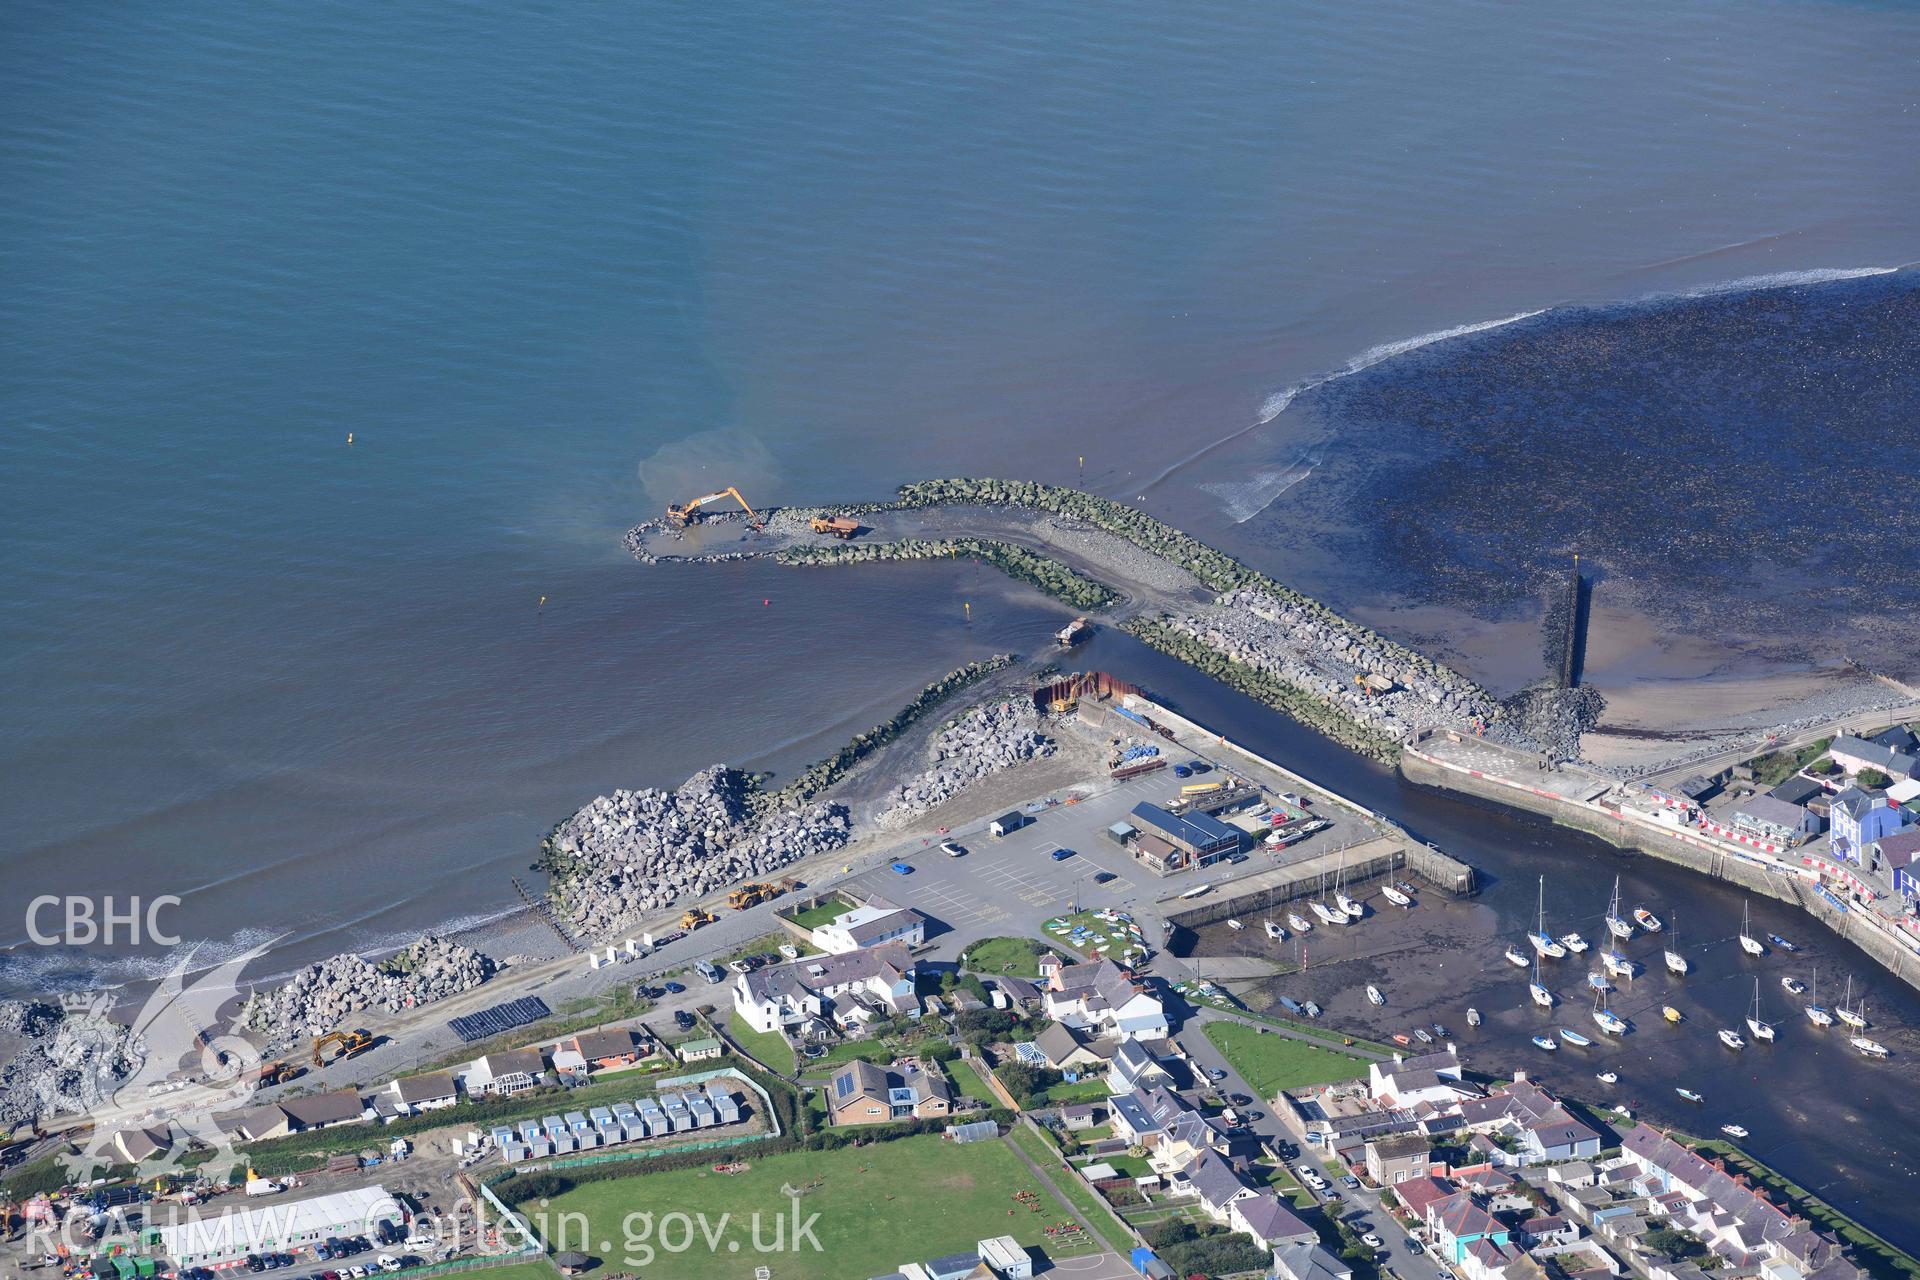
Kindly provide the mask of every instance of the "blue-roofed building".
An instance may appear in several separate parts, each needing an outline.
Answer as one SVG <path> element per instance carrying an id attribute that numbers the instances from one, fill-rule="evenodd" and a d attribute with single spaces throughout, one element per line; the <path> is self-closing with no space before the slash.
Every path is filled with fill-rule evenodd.
<path id="1" fill-rule="evenodd" d="M 1131 819 L 1143 834 L 1135 844 L 1138 855 L 1166 864 L 1159 869 L 1170 871 L 1186 866 L 1205 866 L 1239 850 L 1245 834 L 1240 830 L 1206 813 L 1174 814 L 1157 805 L 1142 802 L 1131 811 Z"/>

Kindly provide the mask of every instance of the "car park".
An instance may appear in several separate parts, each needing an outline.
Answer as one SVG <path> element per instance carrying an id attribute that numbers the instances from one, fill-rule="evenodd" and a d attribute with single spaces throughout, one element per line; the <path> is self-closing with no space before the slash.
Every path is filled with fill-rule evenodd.
<path id="1" fill-rule="evenodd" d="M 1103 870 L 1096 873 L 1092 878 L 1095 884 L 1103 885 L 1111 882 L 1118 878 L 1116 874 L 1112 872 Z"/>
<path id="2" fill-rule="evenodd" d="M 939 847 L 943 853 L 950 857 L 959 857 L 965 855 L 967 851 L 964 846 L 952 841 L 943 841 Z"/>
<path id="3" fill-rule="evenodd" d="M 683 1030 L 689 1030 L 694 1027 L 696 1021 L 692 1014 L 685 1009 L 675 1011 L 674 1018 L 676 1025 Z"/>
<path id="4" fill-rule="evenodd" d="M 265 1265 L 263 1259 L 257 1255 L 249 1253 L 244 1257 L 243 1264 L 248 1271 L 257 1273 L 263 1270 Z"/>
<path id="5" fill-rule="evenodd" d="M 1056 848 L 1050 852 L 1049 856 L 1052 860 L 1057 862 L 1066 860 L 1074 856 L 1074 851 L 1066 848 Z"/>

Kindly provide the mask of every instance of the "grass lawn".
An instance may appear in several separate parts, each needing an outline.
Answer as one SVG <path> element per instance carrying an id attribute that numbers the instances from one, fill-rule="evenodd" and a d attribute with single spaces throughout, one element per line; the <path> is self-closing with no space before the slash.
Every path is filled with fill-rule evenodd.
<path id="1" fill-rule="evenodd" d="M 1031 940 L 1017 937 L 998 937 L 980 940 L 968 948 L 961 959 L 965 968 L 981 974 L 994 975 L 1004 974 L 1033 980 L 1038 978 L 1038 957 L 1031 950 Z"/>
<path id="2" fill-rule="evenodd" d="M 1237 1023 L 1211 1020 L 1203 1029 L 1207 1038 L 1262 1098 L 1270 1101 L 1282 1090 L 1352 1078 L 1365 1072 L 1364 1061 L 1342 1052 L 1277 1035 L 1266 1034 Z"/>
<path id="3" fill-rule="evenodd" d="M 853 909 L 853 905 L 835 894 L 813 907 L 788 917 L 796 925 L 809 931 L 831 922 L 837 917 Z"/>
<path id="4" fill-rule="evenodd" d="M 1081 1213 L 1089 1224 L 1100 1246 L 1110 1252 L 1117 1251 L 1113 1241 L 1131 1244 L 1130 1239 L 1116 1221 L 1114 1210 L 1077 1175 L 1062 1171 L 1063 1158 L 1058 1149 L 1022 1124 L 1016 1124 L 1011 1131 L 1012 1139 Z"/>
<path id="5" fill-rule="evenodd" d="M 1063 1106 L 1077 1103 L 1103 1100 L 1111 1096 L 1102 1078 L 1083 1079 L 1077 1082 L 1061 1082 L 1046 1090 L 1043 1105 Z"/>
<path id="6" fill-rule="evenodd" d="M 803 956 L 817 954 L 818 949 L 795 938 L 783 930 L 764 934 L 743 944 L 724 955 L 713 959 L 713 963 L 722 968 L 749 955 L 773 955 L 779 959 L 778 950 L 781 945 L 793 945 Z"/>
<path id="7" fill-rule="evenodd" d="M 784 1074 L 790 1074 L 795 1070 L 796 1061 L 794 1049 L 780 1032 L 759 1032 L 736 1014 L 730 1016 L 727 1023 L 727 1031 L 748 1053 L 775 1071 Z"/>
<path id="8" fill-rule="evenodd" d="M 983 1102 L 992 1107 L 1004 1105 L 980 1075 L 972 1061 L 957 1059 L 946 1064 L 949 1076 L 957 1090 L 964 1096 Z"/>
<path id="9" fill-rule="evenodd" d="M 1023 1245 L 1045 1247 L 1045 1230 L 1068 1219 L 1004 1141 L 956 1145 L 929 1135 L 824 1152 L 787 1152 L 763 1158 L 748 1157 L 749 1171 L 730 1177 L 704 1167 L 650 1173 L 626 1179 L 585 1184 L 553 1200 L 544 1210 L 532 1203 L 525 1210 L 537 1228 L 544 1222 L 557 1231 L 561 1213 L 585 1213 L 590 1249 L 613 1270 L 643 1265 L 644 1251 L 626 1247 L 625 1215 L 644 1210 L 657 1224 L 670 1214 L 704 1215 L 709 1230 L 730 1214 L 712 1251 L 696 1225 L 689 1251 L 657 1255 L 655 1273 L 683 1280 L 739 1280 L 763 1262 L 782 1280 L 833 1280 L 884 1273 L 906 1261 L 974 1249 L 980 1238 L 1011 1233 Z M 783 1186 L 805 1189 L 798 1210 L 801 1222 L 818 1213 L 812 1231 L 822 1250 L 808 1244 L 763 1258 L 753 1249 L 752 1217 L 761 1214 L 761 1241 L 772 1240 L 774 1215 L 782 1213 L 791 1232 L 795 1212 Z M 1013 1198 L 1020 1191 L 1037 1194 L 1040 1212 L 1033 1212 Z M 677 1230 L 653 1242 L 679 1243 Z"/>
<path id="10" fill-rule="evenodd" d="M 535 1259 L 491 1268 L 470 1269 L 466 1271 L 448 1270 L 434 1272 L 435 1276 L 469 1276 L 476 1280 L 559 1280 L 560 1273 L 550 1261 Z M 410 1275 L 418 1274 L 417 1270 L 412 1269 L 401 1274 Z"/>

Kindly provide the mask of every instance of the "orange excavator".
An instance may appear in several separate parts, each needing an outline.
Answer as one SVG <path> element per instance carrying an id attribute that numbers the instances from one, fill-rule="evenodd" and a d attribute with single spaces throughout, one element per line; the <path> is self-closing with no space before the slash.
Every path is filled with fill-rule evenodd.
<path id="1" fill-rule="evenodd" d="M 667 511 L 667 517 L 670 523 L 683 527 L 698 523 L 702 517 L 702 507 L 729 496 L 736 500 L 747 513 L 755 529 L 762 527 L 762 522 L 736 487 L 729 487 L 725 489 L 693 500 L 685 504 L 669 504 Z"/>

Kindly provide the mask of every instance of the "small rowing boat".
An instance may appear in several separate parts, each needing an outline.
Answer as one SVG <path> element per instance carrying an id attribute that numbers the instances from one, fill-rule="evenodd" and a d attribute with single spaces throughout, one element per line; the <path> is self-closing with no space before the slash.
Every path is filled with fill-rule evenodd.
<path id="1" fill-rule="evenodd" d="M 1675 1092 L 1684 1099 L 1697 1104 L 1704 1101 L 1703 1096 L 1697 1092 L 1685 1087 L 1676 1087 Z"/>
<path id="2" fill-rule="evenodd" d="M 1245 927 L 1243 923 L 1236 919 L 1229 918 L 1226 922 L 1230 930 L 1237 931 L 1243 931 Z"/>
<path id="3" fill-rule="evenodd" d="M 1482 1019 L 1481 1015 L 1476 1007 L 1470 1007 L 1467 1011 L 1467 1021 L 1470 1027 L 1478 1027 L 1482 1025 Z"/>
<path id="4" fill-rule="evenodd" d="M 1633 913 L 1635 921 L 1649 932 L 1658 932 L 1663 928 L 1663 924 L 1657 916 L 1645 907 L 1638 907 Z"/>
<path id="5" fill-rule="evenodd" d="M 1610 1070 L 1596 1073 L 1596 1079 L 1605 1084 L 1613 1085 L 1618 1083 L 1619 1077 L 1616 1072 Z"/>
<path id="6" fill-rule="evenodd" d="M 1429 1032 L 1423 1028 L 1418 1028 L 1413 1033 L 1414 1037 L 1422 1043 L 1429 1045 L 1433 1043 L 1433 1038 Z"/>
<path id="7" fill-rule="evenodd" d="M 1662 1016 L 1670 1024 L 1678 1024 L 1683 1021 L 1683 1016 L 1677 1008 L 1669 1005 L 1662 1007 Z"/>
<path id="8" fill-rule="evenodd" d="M 1558 1035 L 1562 1041 L 1580 1047 L 1587 1047 L 1591 1045 L 1592 1040 L 1582 1034 L 1567 1028 L 1561 1028 Z"/>

